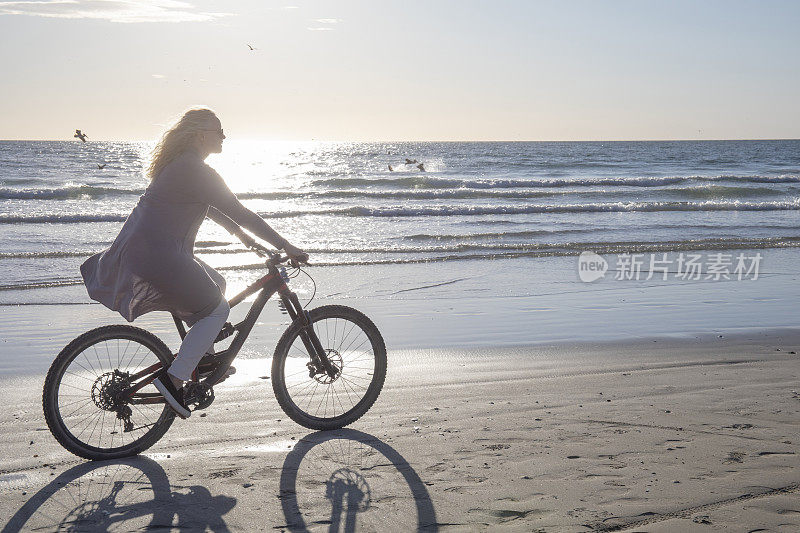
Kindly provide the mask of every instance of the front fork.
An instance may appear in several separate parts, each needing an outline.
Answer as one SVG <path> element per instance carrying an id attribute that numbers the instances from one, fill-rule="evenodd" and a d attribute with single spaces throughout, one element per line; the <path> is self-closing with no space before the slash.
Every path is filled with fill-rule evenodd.
<path id="1" fill-rule="evenodd" d="M 300 338 L 311 357 L 311 362 L 309 366 L 311 375 L 315 374 L 314 368 L 323 370 L 330 378 L 334 379 L 338 376 L 339 369 L 331 362 L 314 329 L 310 317 L 310 313 L 302 307 L 296 294 L 287 289 L 279 293 L 284 307 L 294 322 L 298 322 L 301 328 L 299 334 Z"/>

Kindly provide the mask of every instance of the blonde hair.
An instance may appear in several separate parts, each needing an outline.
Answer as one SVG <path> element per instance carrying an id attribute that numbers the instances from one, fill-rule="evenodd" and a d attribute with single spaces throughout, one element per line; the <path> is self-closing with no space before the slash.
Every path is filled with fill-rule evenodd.
<path id="1" fill-rule="evenodd" d="M 194 144 L 197 134 L 208 129 L 208 125 L 211 120 L 217 118 L 214 112 L 207 108 L 199 107 L 187 110 L 179 120 L 166 131 L 151 152 L 150 162 L 145 173 L 148 179 L 153 180 L 165 166 Z"/>

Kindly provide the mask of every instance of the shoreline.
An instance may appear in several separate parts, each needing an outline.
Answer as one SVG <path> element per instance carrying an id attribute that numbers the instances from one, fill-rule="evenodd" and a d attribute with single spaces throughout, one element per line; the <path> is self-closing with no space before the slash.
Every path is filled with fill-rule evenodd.
<path id="1" fill-rule="evenodd" d="M 577 308 L 562 301 L 560 305 L 567 307 L 559 311 L 547 306 L 533 308 L 532 318 L 520 317 L 521 302 L 537 298 L 524 296 L 454 302 L 466 307 L 453 311 L 453 301 L 446 298 L 438 300 L 396 300 L 381 298 L 315 299 L 316 305 L 339 304 L 355 307 L 369 315 L 380 329 L 390 351 L 425 350 L 442 352 L 501 348 L 506 350 L 551 348 L 566 351 L 593 346 L 603 350 L 608 346 L 648 346 L 653 343 L 666 342 L 691 348 L 702 342 L 715 342 L 723 338 L 745 342 L 759 338 L 768 341 L 773 338 L 791 337 L 800 331 L 789 319 L 782 325 L 725 326 L 700 324 L 694 329 L 678 330 L 674 327 L 661 331 L 637 330 L 634 324 L 625 327 L 606 321 L 581 329 L 564 319 Z M 0 361 L 0 379 L 17 375 L 44 374 L 58 352 L 73 339 L 88 330 L 110 324 L 125 324 L 151 331 L 176 351 L 180 341 L 169 313 L 155 312 L 128 323 L 120 316 L 95 302 L 4 304 L 0 327 L 0 347 L 5 355 Z M 242 361 L 270 354 L 289 321 L 274 305 L 267 305 L 236 360 Z M 230 322 L 236 323 L 245 316 L 247 303 L 231 312 Z M 663 302 L 653 308 L 667 310 L 672 306 Z M 776 344 L 775 348 L 800 351 L 800 345 L 784 348 Z M 595 302 L 601 313 L 605 310 L 602 302 Z M 447 318 L 440 328 L 430 326 Z M 72 313 L 67 310 L 78 307 L 79 313 Z M 548 314 L 553 315 L 547 320 L 541 317 Z M 528 325 L 522 319 L 532 320 Z"/>

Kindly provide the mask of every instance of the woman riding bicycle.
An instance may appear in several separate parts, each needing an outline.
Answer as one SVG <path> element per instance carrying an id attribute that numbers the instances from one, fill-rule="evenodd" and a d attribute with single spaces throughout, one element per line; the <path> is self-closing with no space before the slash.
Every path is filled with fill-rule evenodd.
<path id="1" fill-rule="evenodd" d="M 308 256 L 277 233 L 258 215 L 243 206 L 218 174 L 203 161 L 212 153 L 221 153 L 224 136 L 220 121 L 212 110 L 196 107 L 188 111 L 165 133 L 154 149 L 147 173 L 150 183 L 110 248 L 89 258 L 81 267 L 83 279 L 91 298 L 118 312 L 129 321 L 145 313 L 158 310 L 171 312 L 191 326 L 182 342 L 175 360 L 153 383 L 173 410 L 184 419 L 190 415 L 182 394 L 182 383 L 189 380 L 200 360 L 213 344 L 228 316 L 230 309 L 224 296 L 225 280 L 219 273 L 193 255 L 194 242 L 198 229 L 206 217 L 215 221 L 249 247 L 256 243 L 242 228 L 246 229 L 298 261 L 305 262 Z"/>

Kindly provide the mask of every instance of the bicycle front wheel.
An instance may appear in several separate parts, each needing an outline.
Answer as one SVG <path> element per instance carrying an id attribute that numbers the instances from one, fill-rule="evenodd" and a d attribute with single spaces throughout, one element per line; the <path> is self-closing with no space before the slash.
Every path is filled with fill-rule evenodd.
<path id="1" fill-rule="evenodd" d="M 302 329 L 298 322 L 289 327 L 278 342 L 272 362 L 272 383 L 274 392 L 281 407 L 290 418 L 306 428 L 319 430 L 338 429 L 354 422 L 366 413 L 376 400 L 383 386 L 387 365 L 385 345 L 381 334 L 369 318 L 359 311 L 345 306 L 329 305 L 310 310 L 311 324 L 328 358 L 338 369 L 337 375 L 332 377 L 309 366 L 311 358 L 300 336 Z"/>
<path id="2" fill-rule="evenodd" d="M 43 408 L 46 421 L 53 435 L 64 448 L 81 457 L 94 460 L 114 459 L 138 454 L 151 446 L 162 437 L 174 420 L 174 414 L 165 403 L 132 403 L 120 393 L 129 386 L 131 376 L 154 365 L 168 366 L 171 361 L 170 351 L 162 341 L 147 331 L 129 325 L 116 325 L 97 328 L 81 335 L 67 345 L 55 359 L 46 377 L 43 393 Z M 157 390 L 151 383 L 140 391 L 156 396 Z"/>

